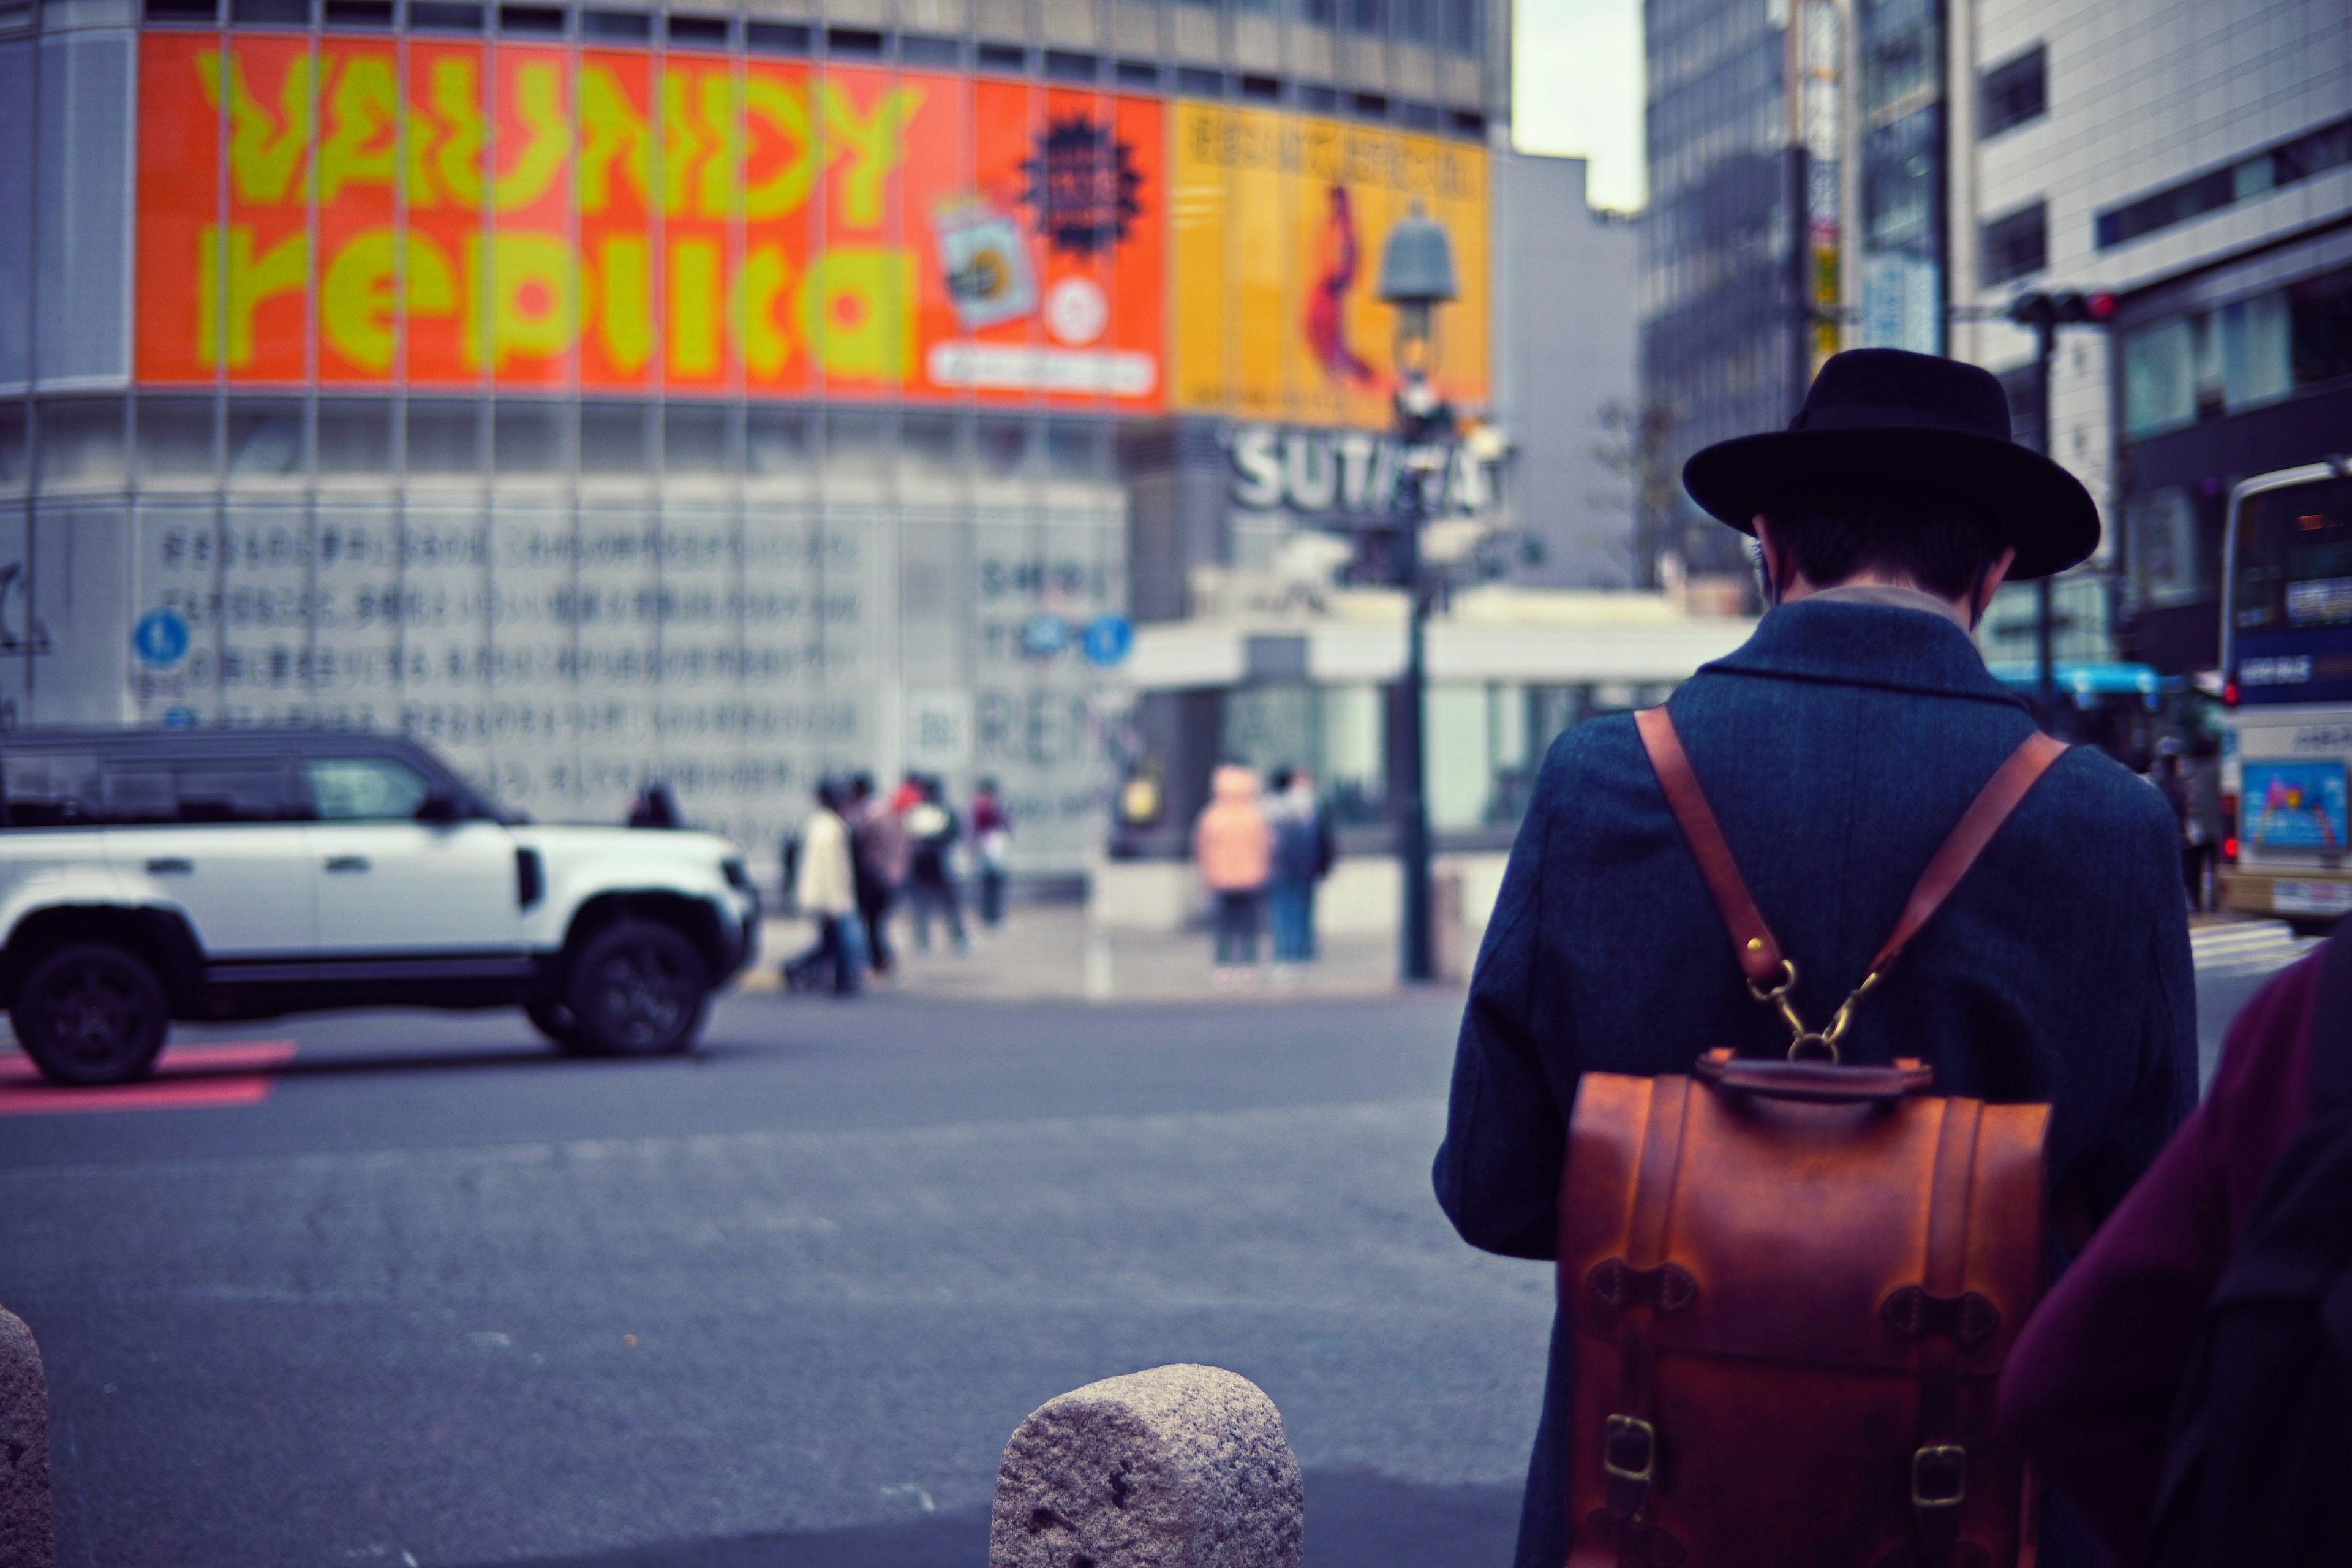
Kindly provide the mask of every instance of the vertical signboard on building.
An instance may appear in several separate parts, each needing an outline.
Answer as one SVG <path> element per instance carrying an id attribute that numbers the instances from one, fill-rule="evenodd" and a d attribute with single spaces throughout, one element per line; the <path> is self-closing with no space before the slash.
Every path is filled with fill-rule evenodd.
<path id="1" fill-rule="evenodd" d="M 1394 312 L 1377 300 L 1378 264 L 1390 229 L 1418 205 L 1449 234 L 1462 299 L 1441 312 L 1437 381 L 1456 402 L 1475 405 L 1488 398 L 1488 167 L 1478 144 L 1285 112 L 1188 101 L 1173 106 L 1171 255 L 1175 268 L 1174 398 L 1180 409 L 1285 423 L 1380 428 L 1392 420 Z"/>

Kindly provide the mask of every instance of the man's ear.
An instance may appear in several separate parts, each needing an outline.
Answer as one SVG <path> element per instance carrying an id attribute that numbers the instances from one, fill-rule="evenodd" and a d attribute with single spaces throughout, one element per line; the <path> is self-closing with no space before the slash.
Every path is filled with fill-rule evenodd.
<path id="1" fill-rule="evenodd" d="M 1769 521 L 1763 513 L 1757 513 L 1752 520 L 1755 542 L 1756 565 L 1761 580 L 1761 587 L 1766 608 L 1778 605 L 1784 580 L 1780 552 L 1772 542 Z"/>
<path id="2" fill-rule="evenodd" d="M 1998 589 L 2002 584 L 2014 563 L 2017 552 L 2013 546 L 2004 549 L 1985 572 L 1975 593 L 1971 595 L 1969 625 L 1972 630 L 1979 624 Z"/>

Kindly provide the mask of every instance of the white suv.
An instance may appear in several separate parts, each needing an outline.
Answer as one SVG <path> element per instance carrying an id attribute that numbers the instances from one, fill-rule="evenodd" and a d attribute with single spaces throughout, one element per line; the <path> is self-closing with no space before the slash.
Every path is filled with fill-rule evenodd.
<path id="1" fill-rule="evenodd" d="M 20 732 L 0 736 L 0 991 L 24 1051 L 53 1082 L 113 1084 L 145 1075 L 162 1047 L 169 1020 L 254 1017 L 352 1005 L 519 1006 L 565 1050 L 596 1054 L 679 1052 L 697 1037 L 709 994 L 752 959 L 760 906 L 743 863 L 725 839 L 692 831 L 530 824 L 495 809 L 424 748 L 404 738 L 313 731 Z"/>

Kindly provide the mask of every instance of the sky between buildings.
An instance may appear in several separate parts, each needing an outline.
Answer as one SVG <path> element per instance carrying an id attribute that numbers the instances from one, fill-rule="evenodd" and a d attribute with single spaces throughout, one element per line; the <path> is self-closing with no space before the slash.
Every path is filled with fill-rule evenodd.
<path id="1" fill-rule="evenodd" d="M 1524 152 L 1583 156 L 1589 160 L 1588 199 L 1596 207 L 1633 211 L 1645 205 L 1647 193 L 1643 151 L 1643 57 L 1642 0 L 1514 0 L 1513 132 L 1515 144 Z"/>

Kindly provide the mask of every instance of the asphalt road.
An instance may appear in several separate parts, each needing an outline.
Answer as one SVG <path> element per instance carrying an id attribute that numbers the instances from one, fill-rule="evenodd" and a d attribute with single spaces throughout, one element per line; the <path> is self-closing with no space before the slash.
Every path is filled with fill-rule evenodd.
<path id="1" fill-rule="evenodd" d="M 1180 1360 L 1231 1366 L 1274 1395 L 1308 1475 L 1310 1561 L 1333 1566 L 1505 1562 L 1536 1407 L 1552 1284 L 1544 1268 L 1476 1256 L 1454 1239 L 1426 1192 L 1456 1003 L 1444 997 L 1335 1004 L 1090 1009 L 764 998 L 729 1001 L 692 1059 L 578 1064 L 548 1057 L 519 1019 L 379 1013 L 192 1036 L 294 1038 L 300 1049 L 258 1104 L 0 1118 L 0 1299 L 34 1326 L 48 1361 L 62 1562 L 201 1568 L 314 1563 L 972 1565 L 985 1561 L 985 1510 L 1003 1440 L 1036 1404 L 1094 1378 Z"/>
<path id="2" fill-rule="evenodd" d="M 1094 1378 L 1177 1360 L 1231 1366 L 1275 1396 L 1308 1477 L 1307 1561 L 1318 1568 L 1417 1568 L 1506 1563 L 1538 1391 L 1552 1283 L 1545 1268 L 1476 1256 L 1454 1238 L 1426 1192 L 1457 1005 L 1453 998 L 1118 1007 L 793 1000 L 770 995 L 728 1001 L 695 1058 L 625 1064 L 556 1060 L 517 1017 L 382 1013 L 182 1033 L 189 1041 L 293 1040 L 294 1059 L 264 1077 L 236 1055 L 157 1090 L 184 1109 L 0 1114 L 0 1300 L 32 1323 L 48 1360 L 61 1562 L 71 1564 L 641 1564 L 650 1568 L 970 1568 L 985 1560 L 985 1510 L 1003 1440 L 1035 1404 Z M 2230 977 L 2200 996 L 2209 1048 L 2258 979 Z"/>

